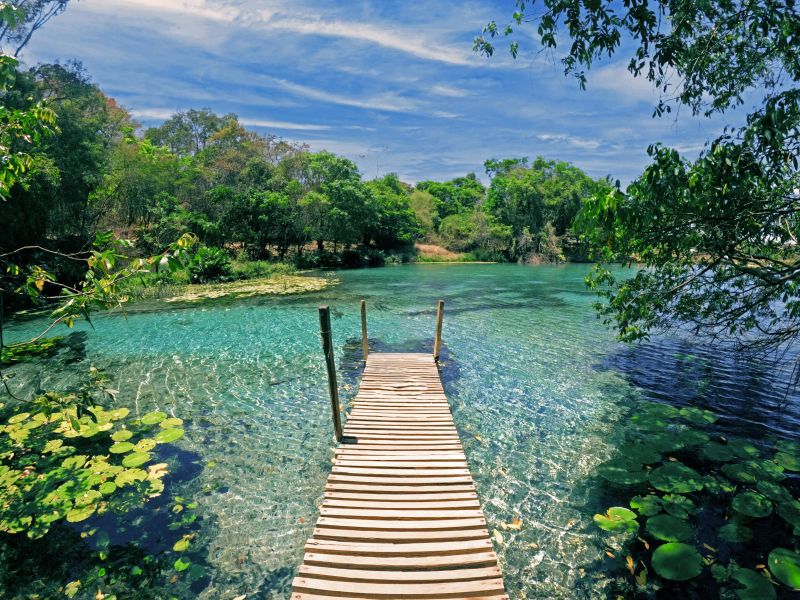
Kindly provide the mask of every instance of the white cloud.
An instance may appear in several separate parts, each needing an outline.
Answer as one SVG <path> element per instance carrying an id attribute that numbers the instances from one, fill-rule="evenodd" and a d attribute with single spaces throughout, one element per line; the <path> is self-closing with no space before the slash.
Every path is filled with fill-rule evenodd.
<path id="1" fill-rule="evenodd" d="M 253 119 L 240 116 L 239 121 L 244 125 L 276 129 L 307 131 L 321 131 L 331 129 L 331 126 L 325 125 L 315 124 L 299 123 L 258 119 Z"/>
<path id="2" fill-rule="evenodd" d="M 427 60 L 462 66 L 474 66 L 482 64 L 471 54 L 469 45 L 447 46 L 434 42 L 416 32 L 407 30 L 401 31 L 394 25 L 381 25 L 355 21 L 287 18 L 276 16 L 272 13 L 260 23 L 267 28 L 301 34 L 344 38 L 368 42 Z"/>
<path id="3" fill-rule="evenodd" d="M 627 69 L 626 63 L 616 63 L 601 67 L 587 75 L 587 90 L 590 94 L 594 90 L 600 90 L 613 93 L 619 100 L 625 103 L 645 102 L 653 104 L 658 101 L 658 92 L 652 83 L 642 76 L 634 77 Z"/>
<path id="4" fill-rule="evenodd" d="M 212 5 L 204 0 L 116 0 L 122 4 L 130 5 L 144 10 L 156 12 L 165 12 L 198 17 L 221 22 L 233 22 L 240 16 L 240 12 L 233 7 L 226 5 Z M 99 2 L 101 6 L 107 2 Z"/>
<path id="5" fill-rule="evenodd" d="M 464 97 L 470 94 L 470 92 L 461 88 L 459 88 L 442 84 L 431 86 L 430 91 L 433 93 L 441 96 L 454 97 Z"/>
<path id="6" fill-rule="evenodd" d="M 393 112 L 415 112 L 418 107 L 416 102 L 394 94 L 383 94 L 354 98 L 291 82 L 284 79 L 269 77 L 262 78 L 271 83 L 275 87 L 299 96 L 324 102 L 360 108 Z"/>
<path id="7" fill-rule="evenodd" d="M 545 133 L 534 136 L 540 141 L 556 143 L 565 143 L 571 146 L 582 149 L 591 150 L 597 149 L 602 143 L 600 140 L 582 138 L 575 136 L 564 134 L 556 134 Z"/>

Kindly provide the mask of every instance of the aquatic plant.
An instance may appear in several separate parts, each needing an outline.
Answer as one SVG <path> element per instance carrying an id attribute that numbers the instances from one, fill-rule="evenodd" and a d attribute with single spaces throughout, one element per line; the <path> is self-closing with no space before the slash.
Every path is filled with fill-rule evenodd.
<path id="1" fill-rule="evenodd" d="M 162 561 L 129 544 L 119 557 L 111 556 L 109 535 L 91 518 L 109 513 L 122 515 L 141 508 L 164 492 L 163 479 L 169 471 L 167 463 L 156 462 L 158 446 L 178 441 L 184 434 L 181 420 L 157 411 L 134 417 L 127 408 L 112 406 L 116 391 L 105 387 L 106 377 L 94 368 L 89 381 L 73 393 L 46 392 L 29 401 L 0 407 L 0 525 L 2 553 L 20 557 L 31 554 L 23 544 L 12 540 L 18 535 L 29 541 L 28 548 L 34 548 L 37 540 L 54 535 L 61 539 L 69 529 L 81 533 L 69 546 L 88 544 L 96 550 L 82 562 L 92 565 L 80 578 L 66 584 L 62 592 L 70 598 L 94 585 L 107 591 L 115 586 L 128 590 L 138 580 L 145 582 L 163 570 Z M 173 545 L 174 571 L 185 571 L 192 563 L 186 556 L 193 534 L 185 534 Z M 189 507 L 193 510 L 176 522 L 176 529 L 194 522 L 194 503 L 186 503 L 181 500 L 175 515 Z M 193 577 L 202 575 L 195 570 Z"/>
<path id="2" fill-rule="evenodd" d="M 597 474 L 619 492 L 631 493 L 627 503 L 631 510 L 616 506 L 593 518 L 602 530 L 622 537 L 629 551 L 627 567 L 639 587 L 647 585 L 650 570 L 659 576 L 649 584 L 662 587 L 698 579 L 704 574 L 724 588 L 744 600 L 776 597 L 781 588 L 800 589 L 800 503 L 785 484 L 786 472 L 800 471 L 800 444 L 786 440 L 775 440 L 771 448 L 763 449 L 744 439 L 728 439 L 720 435 L 713 436 L 701 429 L 714 423 L 717 417 L 710 411 L 692 407 L 679 409 L 665 404 L 646 402 L 636 409 L 626 441 L 618 447 L 620 455 L 598 466 Z M 754 556 L 760 557 L 753 569 L 742 567 Z M 770 535 L 755 536 L 755 531 L 768 531 Z M 712 526 L 720 518 L 724 519 L 724 525 Z M 727 545 L 726 552 L 719 552 L 722 545 Z M 727 564 L 719 557 L 729 557 Z M 636 563 L 643 565 L 637 573 Z"/>

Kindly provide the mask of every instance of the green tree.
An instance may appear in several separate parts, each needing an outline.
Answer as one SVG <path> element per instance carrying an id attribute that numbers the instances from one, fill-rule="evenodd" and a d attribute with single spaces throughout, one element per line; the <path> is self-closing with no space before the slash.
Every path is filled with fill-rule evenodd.
<path id="1" fill-rule="evenodd" d="M 460 177 L 446 182 L 424 181 L 418 183 L 416 189 L 428 192 L 439 200 L 438 209 L 441 220 L 450 215 L 472 210 L 483 201 L 486 191 L 483 185 L 477 178 L 474 173 L 470 173 L 464 177 Z"/>
<path id="2" fill-rule="evenodd" d="M 409 201 L 408 187 L 400 181 L 396 174 L 390 173 L 379 179 L 375 179 L 367 184 L 372 196 L 371 200 L 377 214 L 369 235 L 378 248 L 385 249 L 395 248 L 411 244 L 421 233 L 420 227 Z"/>
<path id="3" fill-rule="evenodd" d="M 439 210 L 440 200 L 428 192 L 423 190 L 415 189 L 411 194 L 409 198 L 409 203 L 424 234 L 428 235 L 436 232 L 439 226 L 441 220 Z"/>
<path id="4" fill-rule="evenodd" d="M 4 2 L 0 3 L 0 48 L 16 58 L 22 50 L 30 41 L 34 33 L 43 27 L 49 20 L 63 12 L 67 7 L 69 0 L 22 0 L 14 4 Z"/>
<path id="5" fill-rule="evenodd" d="M 494 52 L 493 37 L 509 36 L 514 57 L 521 49 L 516 29 L 536 26 L 542 45 L 554 49 L 562 38 L 570 41 L 563 59 L 565 72 L 576 75 L 582 87 L 587 83 L 586 71 L 602 57 L 625 51 L 632 76 L 645 78 L 662 94 L 654 112 L 657 117 L 683 105 L 699 116 L 723 113 L 746 102 L 754 107 L 741 125 L 731 127 L 709 144 L 696 161 L 688 161 L 675 150 L 653 144 L 648 150 L 653 162 L 625 192 L 619 188 L 596 196 L 582 213 L 582 226 L 607 261 L 634 256 L 647 267 L 621 282 L 608 270 L 600 267 L 591 281 L 607 300 L 601 309 L 625 340 L 646 338 L 649 332 L 689 322 L 698 334 L 733 336 L 746 346 L 763 349 L 781 347 L 800 336 L 800 273 L 797 248 L 800 198 L 800 87 L 800 54 L 796 51 L 800 32 L 800 15 L 793 1 L 750 0 L 743 2 L 662 0 L 650 3 L 581 2 L 577 0 L 543 0 L 535 11 L 536 2 L 520 1 L 508 27 L 490 23 L 475 41 L 476 49 L 490 55 Z"/>
<path id="6" fill-rule="evenodd" d="M 204 150 L 211 137 L 228 123 L 231 119 L 235 119 L 235 115 L 218 116 L 209 109 L 205 108 L 198 110 L 181 111 L 177 113 L 158 127 L 149 128 L 145 133 L 145 137 L 151 140 L 155 145 L 168 147 L 174 153 L 180 156 L 194 155 Z"/>

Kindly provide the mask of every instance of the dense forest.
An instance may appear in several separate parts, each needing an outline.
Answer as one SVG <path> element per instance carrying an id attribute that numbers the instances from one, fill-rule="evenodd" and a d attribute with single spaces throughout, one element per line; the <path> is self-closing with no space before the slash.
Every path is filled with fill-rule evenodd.
<path id="1" fill-rule="evenodd" d="M 180 111 L 159 126 L 143 129 L 128 112 L 94 83 L 80 63 L 46 64 L 19 71 L 13 86 L 4 93 L 4 105 L 24 112 L 44 100 L 57 116 L 51 136 L 20 140 L 31 159 L 24 184 L 12 187 L 8 201 L 0 204 L 0 219 L 5 225 L 0 251 L 7 252 L 31 245 L 28 261 L 41 261 L 36 245 L 68 253 L 80 250 L 100 231 L 110 231 L 134 241 L 140 255 L 157 254 L 187 231 L 197 237 L 195 281 L 231 278 L 230 261 L 287 261 L 300 268 L 363 266 L 418 259 L 413 243 L 423 241 L 456 252 L 460 260 L 523 261 L 586 259 L 573 230 L 573 220 L 586 199 L 609 183 L 594 180 L 571 164 L 542 158 L 487 160 L 488 189 L 474 173 L 443 182 L 422 181 L 412 186 L 391 173 L 365 182 L 354 162 L 326 151 L 311 152 L 307 145 L 247 130 L 234 114 L 218 115 L 207 109 Z M 71 262 L 51 253 L 45 260 L 58 279 L 70 279 Z"/>

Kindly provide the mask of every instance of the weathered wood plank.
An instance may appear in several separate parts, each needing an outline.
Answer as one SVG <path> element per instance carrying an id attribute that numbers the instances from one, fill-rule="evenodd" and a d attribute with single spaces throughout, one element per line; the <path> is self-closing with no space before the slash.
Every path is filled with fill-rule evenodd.
<path id="1" fill-rule="evenodd" d="M 335 451 L 334 464 L 326 486 L 319 517 L 293 585 L 292 600 L 389 600 L 396 599 L 443 600 L 507 600 L 500 571 L 465 456 L 432 355 L 370 353 L 363 378 L 344 430 L 344 440 Z"/>

